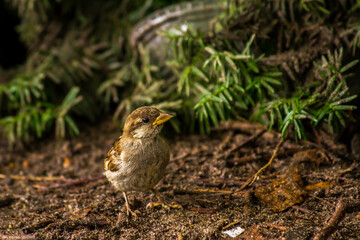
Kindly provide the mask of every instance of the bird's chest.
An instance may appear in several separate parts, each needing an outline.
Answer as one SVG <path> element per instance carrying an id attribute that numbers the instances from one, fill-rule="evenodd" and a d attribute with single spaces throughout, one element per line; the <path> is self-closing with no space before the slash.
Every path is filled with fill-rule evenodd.
<path id="1" fill-rule="evenodd" d="M 152 165 L 155 162 L 164 158 L 167 158 L 169 154 L 168 147 L 159 137 L 154 139 L 148 140 L 141 139 L 137 139 L 126 145 L 123 148 L 121 159 L 129 164 L 136 164 L 138 163 L 144 166 Z"/>
<path id="2" fill-rule="evenodd" d="M 114 179 L 113 184 L 122 191 L 127 191 L 131 190 L 142 191 L 150 189 L 161 179 L 164 174 L 165 169 L 170 157 L 169 149 L 166 143 L 161 139 L 157 139 L 153 141 L 144 141 L 139 139 L 126 146 L 124 144 L 119 161 L 119 170 L 112 176 Z"/>

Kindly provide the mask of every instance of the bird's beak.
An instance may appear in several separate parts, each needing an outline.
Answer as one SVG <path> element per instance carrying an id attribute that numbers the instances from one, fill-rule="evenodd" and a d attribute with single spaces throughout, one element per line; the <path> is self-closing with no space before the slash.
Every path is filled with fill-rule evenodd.
<path id="1" fill-rule="evenodd" d="M 153 125 L 160 125 L 166 122 L 172 118 L 173 116 L 169 114 L 165 113 L 161 113 L 160 116 L 157 117 L 153 123 Z"/>

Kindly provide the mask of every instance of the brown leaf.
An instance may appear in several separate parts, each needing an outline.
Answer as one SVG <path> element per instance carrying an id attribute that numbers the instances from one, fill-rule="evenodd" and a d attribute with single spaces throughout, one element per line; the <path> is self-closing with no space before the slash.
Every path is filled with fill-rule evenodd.
<path id="1" fill-rule="evenodd" d="M 94 206 L 92 205 L 90 205 L 90 206 L 86 208 L 75 213 L 71 218 L 71 220 L 75 220 L 76 219 L 85 217 L 89 212 L 90 211 L 91 211 Z"/>
<path id="2" fill-rule="evenodd" d="M 303 188 L 303 183 L 301 177 L 298 173 L 298 170 L 295 168 L 291 168 L 284 177 L 274 181 L 266 186 L 262 186 L 258 188 L 254 191 L 255 196 L 264 204 L 276 212 L 280 212 L 296 204 L 298 204 L 304 201 L 303 197 L 306 193 Z"/>
<path id="3" fill-rule="evenodd" d="M 293 156 L 294 160 L 299 162 L 304 161 L 311 161 L 319 164 L 324 163 L 328 163 L 329 161 L 329 160 L 325 153 L 320 150 L 314 149 L 309 149 L 311 150 L 307 150 L 299 152 L 298 152 Z"/>

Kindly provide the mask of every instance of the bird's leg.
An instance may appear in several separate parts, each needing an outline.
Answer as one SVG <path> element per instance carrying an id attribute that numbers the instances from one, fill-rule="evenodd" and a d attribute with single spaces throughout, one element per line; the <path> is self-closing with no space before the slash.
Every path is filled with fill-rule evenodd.
<path id="1" fill-rule="evenodd" d="M 169 210 L 171 208 L 177 208 L 181 209 L 183 207 L 180 205 L 174 205 L 165 203 L 162 198 L 161 198 L 159 194 L 155 189 L 151 189 L 151 192 L 155 195 L 158 200 L 158 202 L 151 202 L 148 204 L 147 204 L 146 208 L 152 208 L 157 206 L 161 206 L 166 209 Z"/>
<path id="2" fill-rule="evenodd" d="M 133 211 L 131 210 L 127 197 L 126 192 L 123 192 L 124 200 L 125 198 L 125 203 L 127 214 L 127 216 L 131 216 L 130 215 L 136 219 L 137 218 L 137 214 Z"/>

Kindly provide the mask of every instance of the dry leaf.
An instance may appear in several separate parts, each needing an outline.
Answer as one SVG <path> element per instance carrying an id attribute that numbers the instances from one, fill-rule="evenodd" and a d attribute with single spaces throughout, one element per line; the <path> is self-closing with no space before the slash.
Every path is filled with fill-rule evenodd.
<path id="1" fill-rule="evenodd" d="M 312 150 L 307 150 L 299 152 L 298 151 L 295 155 L 294 153 L 293 159 L 298 162 L 305 161 L 310 161 L 315 162 L 319 164 L 326 162 L 327 164 L 329 161 L 329 160 L 325 153 L 319 150 L 315 149 L 310 149 Z"/>
<path id="2" fill-rule="evenodd" d="M 277 180 L 275 180 L 271 183 L 265 186 L 262 186 L 254 190 L 255 195 L 262 203 L 266 205 L 274 211 L 279 212 L 284 210 L 296 204 L 302 203 L 304 201 L 303 197 L 306 193 L 303 188 L 303 183 L 301 177 L 298 173 L 298 170 L 295 168 L 291 168 L 285 176 Z"/>
<path id="3" fill-rule="evenodd" d="M 309 191 L 311 191 L 315 190 L 319 188 L 325 189 L 328 188 L 334 184 L 333 180 L 332 182 L 322 182 L 306 186 L 305 189 Z"/>
<path id="4" fill-rule="evenodd" d="M 92 205 L 90 205 L 90 206 L 84 209 L 77 212 L 72 216 L 74 217 L 71 217 L 71 220 L 75 220 L 76 219 L 85 217 L 89 212 L 90 211 L 91 211 L 94 206 Z"/>

